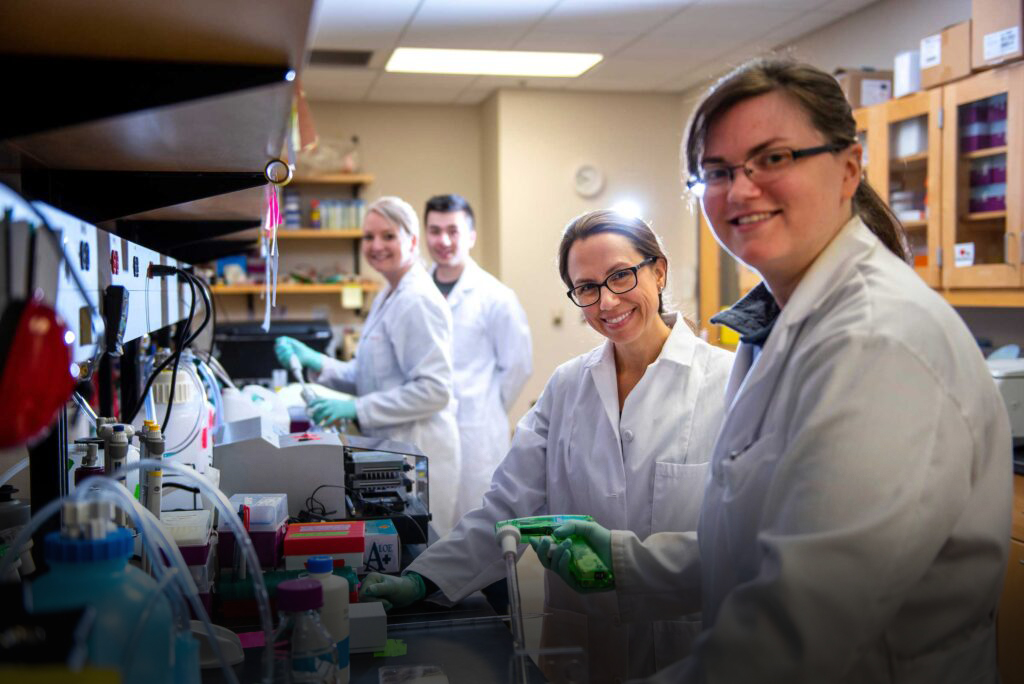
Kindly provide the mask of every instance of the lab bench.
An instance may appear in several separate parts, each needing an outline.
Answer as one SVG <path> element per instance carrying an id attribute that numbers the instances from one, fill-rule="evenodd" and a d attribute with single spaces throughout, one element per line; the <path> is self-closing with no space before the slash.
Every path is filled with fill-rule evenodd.
<path id="1" fill-rule="evenodd" d="M 452 608 L 446 608 L 426 602 L 388 614 L 388 639 L 403 641 L 406 651 L 401 655 L 380 658 L 371 653 L 352 654 L 350 660 L 350 684 L 378 684 L 378 670 L 385 666 L 420 665 L 435 665 L 444 671 L 450 684 L 505 684 L 510 681 L 513 650 L 512 637 L 507 623 L 499 619 L 482 594 L 476 593 Z M 262 674 L 262 647 L 245 650 L 245 661 L 234 668 L 240 682 L 259 682 Z M 533 662 L 526 663 L 526 684 L 538 684 L 547 681 Z M 226 681 L 220 669 L 203 670 L 202 681 L 206 684 L 219 684 Z"/>

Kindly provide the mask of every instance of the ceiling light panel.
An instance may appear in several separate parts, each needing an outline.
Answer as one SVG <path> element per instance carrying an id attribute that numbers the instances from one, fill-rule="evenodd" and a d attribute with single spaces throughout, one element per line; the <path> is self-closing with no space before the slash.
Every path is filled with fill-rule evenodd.
<path id="1" fill-rule="evenodd" d="M 594 53 L 542 52 L 484 50 L 464 50 L 421 48 L 397 48 L 384 68 L 389 72 L 513 76 L 558 77 L 577 77 L 602 60 L 602 55 Z"/>

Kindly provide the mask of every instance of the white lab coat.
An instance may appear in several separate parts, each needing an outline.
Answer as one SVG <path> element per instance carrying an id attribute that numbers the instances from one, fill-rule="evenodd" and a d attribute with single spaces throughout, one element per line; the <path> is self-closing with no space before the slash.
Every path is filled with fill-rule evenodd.
<path id="1" fill-rule="evenodd" d="M 548 514 L 589 514 L 606 527 L 633 530 L 642 538 L 655 531 L 695 529 L 712 445 L 724 411 L 724 389 L 733 355 L 698 340 L 684 322 L 671 315 L 665 320 L 674 327 L 659 356 L 627 397 L 620 417 L 613 346 L 609 342 L 558 367 L 537 402 L 517 426 L 510 450 L 496 472 L 482 507 L 465 515 L 449 536 L 434 544 L 408 567 L 432 580 L 452 602 L 505 577 L 505 567 L 493 530 L 497 520 Z M 685 655 L 689 638 L 699 630 L 699 616 L 672 615 L 656 623 L 626 627 L 620 624 L 614 593 L 578 595 L 553 573 L 545 572 L 546 610 L 542 639 L 543 646 L 584 646 L 590 657 L 590 681 L 602 682 L 646 674 Z"/>
<path id="2" fill-rule="evenodd" d="M 428 458 L 429 499 L 433 525 L 440 535 L 446 533 L 454 523 L 452 506 L 458 481 L 459 448 L 452 383 L 451 339 L 452 327 L 450 310 L 426 271 L 418 262 L 402 277 L 396 288 L 386 287 L 373 301 L 352 361 L 326 360 L 318 381 L 332 388 L 358 395 L 354 402 L 361 430 L 365 435 L 408 442 L 418 447 Z"/>
<path id="3" fill-rule="evenodd" d="M 848 223 L 810 268 L 778 318 L 760 356 L 752 363 L 752 348 L 742 345 L 728 387 L 729 411 L 716 444 L 699 529 L 699 559 L 692 539 L 659 534 L 642 543 L 630 533 L 613 532 L 613 560 L 625 617 L 648 620 L 666 611 L 697 608 L 702 582 L 705 629 L 689 658 L 659 674 L 657 681 L 735 683 L 964 684 L 997 682 L 993 615 L 1001 589 L 1009 545 L 1012 477 L 1007 414 L 973 338 L 952 309 L 855 218 Z"/>
<path id="4" fill-rule="evenodd" d="M 455 507 L 455 520 L 481 504 L 481 499 L 489 488 L 492 475 L 510 447 L 508 412 L 532 372 L 532 344 L 526 316 L 513 291 L 484 270 L 470 258 L 447 300 L 452 312 L 454 331 L 453 340 L 454 388 L 458 409 L 457 417 L 460 439 L 459 487 Z"/>

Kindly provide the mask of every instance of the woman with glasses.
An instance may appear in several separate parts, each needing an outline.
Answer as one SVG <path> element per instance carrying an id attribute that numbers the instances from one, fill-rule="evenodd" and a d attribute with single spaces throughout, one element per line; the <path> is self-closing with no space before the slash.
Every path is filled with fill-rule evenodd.
<path id="1" fill-rule="evenodd" d="M 724 411 L 723 395 L 733 354 L 710 346 L 696 337 L 680 315 L 664 311 L 662 296 L 669 267 L 658 238 L 643 221 L 605 210 L 582 215 L 566 226 L 559 251 L 559 270 L 570 296 L 591 327 L 607 339 L 603 345 L 558 367 L 535 405 L 518 424 L 508 453 L 495 473 L 481 507 L 465 515 L 450 535 L 426 550 L 401 578 L 369 575 L 360 596 L 402 606 L 440 590 L 447 601 L 457 601 L 505 576 L 505 568 L 493 527 L 498 520 L 549 514 L 590 514 L 604 525 L 632 530 L 640 539 L 657 532 L 695 530 L 707 471 L 707 459 Z M 686 654 L 689 638 L 699 631 L 699 617 L 680 613 L 654 623 L 625 627 L 620 624 L 619 605 L 614 594 L 578 595 L 548 572 L 542 647 L 583 646 L 589 655 L 589 682 L 603 682 L 648 675 Z M 542 660 L 551 681 L 562 681 L 564 675 Z"/>
<path id="2" fill-rule="evenodd" d="M 608 532 L 595 525 L 571 525 L 554 534 L 581 533 L 611 561 L 626 618 L 648 620 L 702 607 L 705 627 L 688 658 L 658 675 L 657 682 L 696 682 L 950 684 L 996 682 L 994 616 L 1007 560 L 1011 504 L 1011 448 L 1006 411 L 972 336 L 952 308 L 909 267 L 901 225 L 862 178 L 861 156 L 850 108 L 835 79 L 811 66 L 768 59 L 743 66 L 716 84 L 692 114 L 684 148 L 692 183 L 719 243 L 762 276 L 764 282 L 717 320 L 739 331 L 742 341 L 727 389 L 728 412 L 713 453 L 697 538 L 668 534 L 643 538 L 630 531 Z M 568 552 L 559 544 L 548 562 L 560 569 Z"/>

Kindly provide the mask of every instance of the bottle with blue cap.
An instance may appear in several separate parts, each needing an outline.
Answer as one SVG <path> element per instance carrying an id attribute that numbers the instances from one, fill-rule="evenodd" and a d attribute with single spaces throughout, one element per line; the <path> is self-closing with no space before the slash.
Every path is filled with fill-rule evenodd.
<path id="1" fill-rule="evenodd" d="M 348 580 L 343 577 L 333 574 L 333 559 L 328 555 L 312 556 L 307 560 L 307 568 L 310 578 L 319 582 L 323 590 L 323 607 L 321 611 L 321 621 L 331 636 L 337 651 L 339 684 L 348 684 L 350 675 L 349 662 L 349 599 L 350 589 Z"/>
<path id="2" fill-rule="evenodd" d="M 45 536 L 45 557 L 50 571 L 34 581 L 26 591 L 26 606 L 31 613 L 44 613 L 87 608 L 94 609 L 96 622 L 89 631 L 87 664 L 92 667 L 107 667 L 117 670 L 124 684 L 176 684 L 172 642 L 167 635 L 173 633 L 171 604 L 154 579 L 127 562 L 133 553 L 134 540 L 129 530 L 114 527 L 111 522 L 113 509 L 103 510 L 104 504 L 65 504 L 63 530 Z M 198 666 L 193 674 L 198 678 Z"/>

